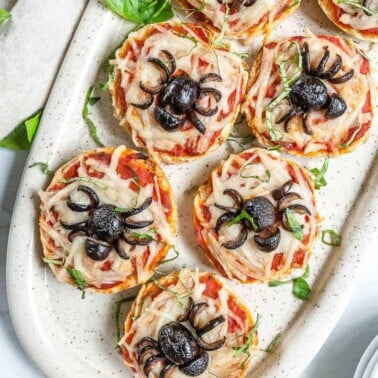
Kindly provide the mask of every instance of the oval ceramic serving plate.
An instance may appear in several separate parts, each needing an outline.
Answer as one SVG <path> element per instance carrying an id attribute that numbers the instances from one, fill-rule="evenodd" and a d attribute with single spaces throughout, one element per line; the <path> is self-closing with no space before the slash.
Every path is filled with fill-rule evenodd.
<path id="1" fill-rule="evenodd" d="M 313 257 L 310 262 L 311 272 L 309 280 L 313 290 L 310 301 L 302 302 L 291 295 L 291 284 L 269 289 L 268 285 L 240 285 L 229 282 L 249 305 L 254 314 L 262 314 L 259 332 L 260 348 L 265 349 L 277 333 L 282 333 L 282 338 L 274 353 L 259 352 L 253 360 L 250 377 L 293 377 L 298 375 L 312 359 L 334 326 L 346 303 L 353 288 L 356 275 L 362 259 L 367 257 L 368 248 L 378 243 L 376 231 L 378 206 L 377 190 L 378 180 L 378 164 L 375 160 L 378 137 L 376 124 L 367 143 L 350 154 L 331 160 L 327 177 L 328 185 L 318 192 L 319 209 L 324 218 L 321 229 L 334 229 L 343 233 L 342 247 L 332 249 L 317 241 Z M 114 295 L 87 294 L 84 300 L 76 289 L 56 281 L 49 269 L 41 261 L 42 247 L 38 236 L 39 190 L 46 187 L 48 179 L 35 168 L 26 168 L 22 179 L 14 212 L 9 243 L 7 267 L 8 298 L 12 317 L 17 333 L 25 349 L 46 375 L 53 377 L 131 377 L 131 373 L 124 365 L 116 349 L 115 302 L 127 296 L 131 292 Z M 55 169 L 78 153 L 95 147 L 87 127 L 81 117 L 83 101 L 88 87 L 106 79 L 100 71 L 100 65 L 109 54 L 123 39 L 131 26 L 104 9 L 97 1 L 90 1 L 62 66 L 49 100 L 26 167 L 35 162 L 49 162 L 50 169 Z M 163 167 L 173 185 L 179 212 L 179 233 L 176 247 L 181 253 L 179 259 L 165 266 L 166 270 L 178 269 L 184 264 L 204 270 L 214 271 L 194 241 L 191 210 L 194 193 L 191 188 L 200 184 L 217 164 L 238 148 L 228 143 L 204 159 L 189 163 Z M 303 34 L 306 26 L 316 32 L 338 33 L 313 1 L 304 1 L 299 12 L 274 30 L 276 36 Z M 133 144 L 114 119 L 108 93 L 99 91 L 102 101 L 91 109 L 101 138 L 106 145 Z M 294 159 L 309 168 L 320 167 L 323 159 Z M 261 45 L 261 39 L 257 39 L 251 47 L 253 56 Z M 121 312 L 123 320 L 128 309 L 126 304 Z M 377 64 L 377 55 L 372 60 Z"/>

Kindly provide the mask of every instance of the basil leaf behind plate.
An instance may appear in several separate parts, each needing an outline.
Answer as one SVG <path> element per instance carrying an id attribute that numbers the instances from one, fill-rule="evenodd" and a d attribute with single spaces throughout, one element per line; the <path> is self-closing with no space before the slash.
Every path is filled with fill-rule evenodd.
<path id="1" fill-rule="evenodd" d="M 28 118 L 15 127 L 9 134 L 0 141 L 0 147 L 7 148 L 13 150 L 29 150 L 39 125 L 43 109 L 41 109 L 34 113 Z"/>
<path id="2" fill-rule="evenodd" d="M 11 13 L 4 9 L 0 9 L 0 25 L 9 18 L 11 17 Z"/>
<path id="3" fill-rule="evenodd" d="M 125 19 L 140 24 L 146 24 L 165 21 L 173 17 L 173 13 L 171 8 L 170 1 L 166 0 L 105 0 L 105 5 L 116 14 Z"/>

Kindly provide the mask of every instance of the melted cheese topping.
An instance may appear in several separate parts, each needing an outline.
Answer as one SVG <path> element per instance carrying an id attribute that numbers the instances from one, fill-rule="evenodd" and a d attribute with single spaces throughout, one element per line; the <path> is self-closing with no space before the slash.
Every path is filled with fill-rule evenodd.
<path id="1" fill-rule="evenodd" d="M 217 341 L 226 337 L 226 341 L 223 347 L 217 350 L 209 352 L 209 364 L 205 372 L 198 377 L 211 378 L 215 376 L 226 378 L 239 378 L 241 373 L 240 367 L 247 356 L 243 353 L 233 358 L 235 352 L 232 348 L 242 345 L 245 341 L 243 336 L 248 334 L 252 327 L 248 313 L 245 321 L 228 306 L 228 299 L 236 296 L 216 278 L 213 278 L 220 283 L 220 288 L 215 299 L 203 295 L 207 285 L 200 283 L 200 277 L 210 274 L 201 272 L 184 269 L 179 272 L 179 276 L 175 283 L 165 286 L 159 285 L 165 289 L 151 299 L 151 295 L 145 296 L 144 292 L 150 287 L 148 286 L 140 291 L 136 300 L 131 328 L 125 334 L 119 344 L 131 358 L 131 366 L 135 378 L 144 377 L 143 366 L 139 365 L 135 349 L 138 342 L 146 336 L 158 340 L 159 329 L 166 324 L 176 320 L 179 316 L 184 314 L 189 302 L 189 296 L 193 299 L 194 304 L 205 302 L 209 305 L 198 317 L 199 327 L 203 326 L 209 321 L 222 314 L 226 320 L 211 331 L 203 335 L 203 340 L 209 343 Z M 150 373 L 149 378 L 158 378 L 161 369 L 161 365 Z M 176 368 L 173 377 L 188 378 Z M 230 332 L 228 324 L 237 324 L 236 332 Z M 188 321 L 183 324 L 195 334 Z M 249 351 L 253 354 L 255 348 L 252 342 Z M 245 313 L 246 309 L 237 307 L 238 311 Z M 246 365 L 249 365 L 250 358 Z"/>
<path id="2" fill-rule="evenodd" d="M 152 26 L 148 26 L 135 33 L 130 34 L 127 41 L 128 45 L 128 52 L 121 57 L 122 48 L 116 53 L 115 68 L 121 72 L 122 79 L 121 86 L 124 91 L 127 107 L 126 113 L 121 116 L 121 124 L 131 126 L 133 142 L 138 146 L 147 148 L 150 154 L 158 158 L 156 151 L 166 152 L 174 156 L 182 154 L 192 156 L 205 154 L 213 146 L 219 135 L 228 135 L 231 127 L 236 118 L 246 86 L 246 75 L 241 58 L 227 51 L 212 49 L 202 43 L 192 29 L 183 24 L 179 27 L 185 31 L 175 32 L 172 25 L 166 24 L 156 24 Z M 196 102 L 201 106 L 212 109 L 217 106 L 219 110 L 212 116 L 205 116 L 195 113 L 206 127 L 206 134 L 201 134 L 187 118 L 181 130 L 167 133 L 157 122 L 154 115 L 159 95 L 155 95 L 154 104 L 145 110 L 136 108 L 132 103 L 140 104 L 148 100 L 149 95 L 140 88 L 140 82 L 152 86 L 158 85 L 161 74 L 155 66 L 147 61 L 150 58 L 158 58 L 168 65 L 167 58 L 161 50 L 169 50 L 176 59 L 176 70 L 174 75 L 187 75 L 197 82 L 207 73 L 218 73 L 222 78 L 222 82 L 210 81 L 200 84 L 200 88 L 214 88 L 220 91 L 222 96 L 218 103 L 213 96 L 204 96 Z M 182 150 L 186 152 L 176 152 Z"/>
<path id="3" fill-rule="evenodd" d="M 222 29 L 224 22 L 227 25 L 225 35 L 231 37 L 237 37 L 243 35 L 253 34 L 254 29 L 261 29 L 265 26 L 267 32 L 273 23 L 282 13 L 288 7 L 292 0 L 257 0 L 252 6 L 244 6 L 245 0 L 238 10 L 232 9 L 232 5 L 226 20 L 226 7 L 224 3 L 228 1 L 221 2 L 217 0 L 208 0 L 204 1 L 200 0 L 186 0 L 190 5 L 197 9 L 202 9 L 201 12 L 209 19 L 212 24 L 220 30 Z"/>
<path id="4" fill-rule="evenodd" d="M 326 80 L 322 80 L 328 89 L 329 96 L 334 93 L 338 94 L 347 104 L 347 109 L 344 114 L 334 119 L 325 118 L 325 110 L 311 110 L 306 121 L 313 131 L 313 135 L 309 135 L 304 132 L 301 116 L 293 117 L 289 124 L 289 132 L 284 131 L 284 122 L 278 123 L 276 122 L 287 113 L 291 107 L 286 97 L 272 110 L 272 127 L 278 130 L 276 138 L 283 137 L 281 141 L 283 148 L 290 150 L 291 145 L 307 154 L 325 150 L 329 153 L 336 153 L 345 143 L 350 144 L 355 141 L 355 134 L 364 126 L 369 128 L 372 120 L 371 101 L 371 93 L 369 69 L 363 75 L 361 71 L 363 66 L 369 67 L 368 62 L 349 44 L 340 38 L 334 37 L 341 47 L 326 38 L 309 33 L 306 39 L 301 38 L 300 45 L 306 40 L 308 44 L 312 69 L 316 68 L 327 46 L 330 53 L 330 58 L 325 68 L 327 71 L 333 63 L 337 54 L 341 56 L 343 63 L 342 68 L 335 77 L 339 77 L 352 69 L 354 70 L 354 76 L 347 82 L 340 84 L 333 84 Z M 248 122 L 261 139 L 272 139 L 267 129 L 266 110 L 270 102 L 283 91 L 283 85 L 277 65 L 277 57 L 284 54 L 284 59 L 296 61 L 295 57 L 297 53 L 292 39 L 287 39 L 275 45 L 271 43 L 262 48 L 261 64 L 257 77 L 251 78 L 253 81 L 243 105 L 243 110 L 246 114 Z M 298 66 L 294 63 L 287 65 L 288 76 L 292 75 Z"/>
<path id="5" fill-rule="evenodd" d="M 336 0 L 332 0 L 332 3 L 343 11 L 343 13 L 338 20 L 344 24 L 350 26 L 356 30 L 361 30 L 361 31 L 378 28 L 378 18 L 371 15 L 367 15 L 363 10 L 364 9 L 357 8 L 347 4 L 341 4 Z M 378 1 L 374 0 L 370 1 L 369 8 L 370 9 L 375 12 L 378 11 Z"/>
<path id="6" fill-rule="evenodd" d="M 131 231 L 141 233 L 148 233 L 155 239 L 146 246 L 132 246 L 125 243 L 125 252 L 131 257 L 127 260 L 120 257 L 113 248 L 106 260 L 96 261 L 86 255 L 85 246 L 86 237 L 74 237 L 72 244 L 68 239 L 69 230 L 63 228 L 60 221 L 70 224 L 79 223 L 88 219 L 88 212 L 74 212 L 67 205 L 67 201 L 70 197 L 75 203 L 88 203 L 88 197 L 77 189 L 79 185 L 85 185 L 93 189 L 98 196 L 101 204 L 111 204 L 121 208 L 134 208 L 141 205 L 147 198 L 152 197 L 154 192 L 159 193 L 159 186 L 155 176 L 155 182 L 144 186 L 140 186 L 139 191 L 131 190 L 130 185 L 134 178 L 126 179 L 121 178 L 117 172 L 120 157 L 126 148 L 120 145 L 112 154 L 110 164 L 91 158 L 84 160 L 85 155 L 79 156 L 70 166 L 79 161 L 78 177 L 86 179 L 94 172 L 103 173 L 103 178 L 89 178 L 90 182 L 77 180 L 70 183 L 58 190 L 40 191 L 42 217 L 44 221 L 40 224 L 42 232 L 50 241 L 44 239 L 45 251 L 45 257 L 49 259 L 64 259 L 63 268 L 58 265 L 50 265 L 59 281 L 66 281 L 70 276 L 65 268 L 72 267 L 80 271 L 88 284 L 97 287 L 124 281 L 127 277 L 136 274 L 138 283 L 146 281 L 151 275 L 156 263 L 152 267 L 151 263 L 164 246 L 174 244 L 174 236 L 171 231 L 166 212 L 171 209 L 165 209 L 160 200 L 153 200 L 152 204 L 144 211 L 127 219 L 134 221 L 153 220 L 153 224 L 146 228 Z M 149 251 L 148 260 L 144 262 L 144 254 Z M 48 247 L 53 242 L 53 248 Z"/>
<path id="7" fill-rule="evenodd" d="M 220 167 L 212 172 L 210 183 L 213 189 L 210 193 L 200 188 L 195 200 L 195 215 L 201 227 L 201 236 L 211 254 L 222 267 L 228 278 L 245 282 L 251 279 L 267 282 L 283 278 L 287 279 L 298 276 L 302 273 L 311 252 L 311 245 L 317 230 L 317 224 L 318 218 L 313 189 L 303 168 L 292 162 L 279 158 L 278 154 L 266 152 L 260 149 L 251 149 L 239 155 L 233 155 Z M 233 206 L 232 200 L 222 193 L 227 189 L 236 189 L 245 200 L 258 196 L 263 196 L 267 198 L 276 206 L 277 202 L 272 196 L 272 190 L 281 188 L 283 184 L 290 180 L 297 181 L 289 191 L 300 195 L 303 199 L 294 201 L 289 204 L 300 204 L 306 206 L 310 211 L 312 215 L 294 213 L 295 217 L 303 227 L 304 237 L 302 241 L 296 239 L 293 233 L 285 230 L 280 223 L 281 240 L 276 250 L 268 253 L 258 249 L 253 239 L 255 233 L 249 231 L 247 241 L 240 247 L 233 250 L 225 248 L 222 244 L 237 237 L 241 226 L 235 225 L 229 227 L 223 226 L 217 236 L 215 229 L 217 219 L 226 211 L 218 209 L 215 205 Z M 302 250 L 305 256 L 301 266 L 292 267 L 295 252 Z M 272 268 L 273 261 L 277 254 L 282 254 L 281 264 L 277 270 Z M 266 180 L 266 170 L 272 175 L 267 183 L 255 178 L 243 178 L 240 174 L 242 169 L 242 176 L 257 176 Z M 202 207 L 206 208 L 206 212 L 211 214 L 210 221 L 204 214 Z M 255 164 L 256 160 L 261 162 Z"/>

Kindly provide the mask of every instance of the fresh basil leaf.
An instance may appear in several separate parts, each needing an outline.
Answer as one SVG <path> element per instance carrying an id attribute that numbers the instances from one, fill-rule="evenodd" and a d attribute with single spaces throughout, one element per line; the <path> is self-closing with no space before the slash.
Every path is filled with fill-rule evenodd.
<path id="1" fill-rule="evenodd" d="M 268 283 L 269 288 L 270 287 L 274 287 L 281 286 L 286 284 L 291 283 L 291 280 L 287 281 L 272 281 Z"/>
<path id="2" fill-rule="evenodd" d="M 330 230 L 323 230 L 321 239 L 324 244 L 331 246 L 340 246 L 341 244 L 341 236 L 337 234 L 334 230 L 328 229 Z"/>
<path id="3" fill-rule="evenodd" d="M 172 9 L 169 0 L 105 0 L 105 5 L 116 14 L 125 19 L 140 24 L 147 24 L 165 21 L 173 17 Z"/>
<path id="4" fill-rule="evenodd" d="M 307 282 L 303 277 L 299 277 L 299 278 L 294 279 L 293 292 L 294 295 L 298 298 L 302 300 L 307 301 L 309 298 L 311 292 L 311 288 Z"/>
<path id="5" fill-rule="evenodd" d="M 4 22 L 9 18 L 11 17 L 11 13 L 4 9 L 0 9 L 0 25 Z"/>
<path id="6" fill-rule="evenodd" d="M 39 125 L 43 109 L 40 109 L 18 125 L 5 137 L 0 141 L 0 147 L 1 147 L 13 150 L 29 150 Z"/>
<path id="7" fill-rule="evenodd" d="M 31 168 L 36 167 L 36 166 L 40 168 L 41 172 L 45 174 L 50 176 L 54 174 L 54 172 L 50 170 L 49 171 L 48 164 L 46 163 L 40 162 L 36 162 L 30 165 L 29 164 L 29 168 Z"/>
<path id="8" fill-rule="evenodd" d="M 86 298 L 85 297 L 85 288 L 88 287 L 88 283 L 87 282 L 84 278 L 81 272 L 81 271 L 78 270 L 73 268 L 67 268 L 67 270 L 79 290 L 82 291 L 82 299 Z"/>
<path id="9" fill-rule="evenodd" d="M 295 216 L 293 211 L 288 208 L 286 208 L 285 211 L 286 217 L 289 225 L 296 239 L 301 240 L 299 241 L 303 240 L 304 236 L 303 230 L 301 226 Z"/>
<path id="10" fill-rule="evenodd" d="M 50 259 L 45 258 L 41 259 L 47 264 L 62 265 L 63 265 L 63 260 L 59 259 Z"/>
<path id="11" fill-rule="evenodd" d="M 119 321 L 121 310 L 121 308 L 122 304 L 133 301 L 135 300 L 136 296 L 131 296 L 133 297 L 128 297 L 116 302 L 115 319 L 116 330 L 116 334 L 117 340 L 116 338 L 117 343 L 117 345 L 121 338 L 120 324 Z"/>

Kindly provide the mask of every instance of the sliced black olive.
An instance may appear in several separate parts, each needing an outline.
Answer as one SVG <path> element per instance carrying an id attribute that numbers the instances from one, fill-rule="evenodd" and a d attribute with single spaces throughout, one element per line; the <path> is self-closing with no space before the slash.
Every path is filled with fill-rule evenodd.
<path id="1" fill-rule="evenodd" d="M 176 365 L 182 365 L 191 361 L 198 355 L 199 349 L 198 344 L 189 330 L 183 325 L 177 322 L 172 322 L 165 325 L 160 329 L 158 337 L 159 345 L 165 357 L 171 362 Z"/>
<path id="2" fill-rule="evenodd" d="M 87 221 L 71 224 L 64 223 L 63 221 L 60 221 L 61 224 L 64 229 L 78 231 L 85 231 L 88 225 L 87 226 Z"/>
<path id="3" fill-rule="evenodd" d="M 305 113 L 303 117 L 303 119 L 302 123 L 304 132 L 308 135 L 313 135 L 313 131 L 312 126 L 308 123 L 308 119 L 309 113 Z"/>
<path id="4" fill-rule="evenodd" d="M 162 356 L 161 352 L 158 350 L 153 348 L 145 347 L 141 352 L 139 356 L 138 357 L 138 362 L 140 365 L 144 365 L 147 360 L 153 356 Z"/>
<path id="5" fill-rule="evenodd" d="M 167 50 L 162 50 L 163 53 L 168 57 L 170 64 L 169 75 L 172 75 L 176 69 L 176 62 L 174 56 Z"/>
<path id="6" fill-rule="evenodd" d="M 302 49 L 302 56 L 304 69 L 306 74 L 310 75 L 311 73 L 311 69 L 309 51 L 309 47 L 307 42 L 305 42 Z"/>
<path id="7" fill-rule="evenodd" d="M 149 108 L 152 104 L 154 100 L 154 98 L 151 94 L 149 98 L 146 102 L 139 104 L 136 103 L 132 103 L 130 104 L 140 109 L 144 110 Z"/>
<path id="8" fill-rule="evenodd" d="M 188 76 L 183 75 L 179 75 L 174 77 L 169 80 L 167 86 L 163 90 L 160 97 L 159 105 L 163 107 L 169 105 L 173 110 L 175 114 L 185 114 L 191 110 L 194 104 L 198 97 L 199 91 L 199 87 L 197 82 L 192 79 Z"/>
<path id="9" fill-rule="evenodd" d="M 240 210 L 235 208 L 221 205 L 217 204 L 213 205 L 217 208 L 231 213 L 235 215 L 234 216 L 238 215 L 239 212 L 240 214 Z"/>
<path id="10" fill-rule="evenodd" d="M 71 198 L 69 198 L 66 203 L 69 208 L 73 211 L 78 212 L 85 212 L 91 209 L 93 207 L 89 204 L 87 205 L 83 204 L 79 204 L 72 202 Z"/>
<path id="11" fill-rule="evenodd" d="M 295 212 L 299 214 L 306 214 L 311 215 L 311 212 L 306 206 L 298 204 L 293 204 L 286 207 Z"/>
<path id="12" fill-rule="evenodd" d="M 209 343 L 205 342 L 202 338 L 198 338 L 198 343 L 201 347 L 203 349 L 207 351 L 213 351 L 219 349 L 225 344 L 226 338 L 225 336 L 224 338 L 211 343 Z"/>
<path id="13" fill-rule="evenodd" d="M 236 249 L 243 245 L 247 239 L 248 235 L 248 231 L 247 228 L 243 225 L 241 228 L 239 233 L 237 237 L 234 239 L 230 241 L 224 243 L 221 245 L 227 249 Z"/>
<path id="14" fill-rule="evenodd" d="M 206 130 L 206 129 L 204 125 L 201 121 L 197 116 L 195 112 L 196 111 L 191 111 L 188 116 L 189 116 L 189 119 L 193 125 L 201 134 L 205 134 Z"/>
<path id="15" fill-rule="evenodd" d="M 315 77 L 305 75 L 301 75 L 292 87 L 292 89 L 290 93 L 290 97 L 294 104 L 302 107 L 302 109 L 319 109 L 323 108 L 326 104 L 328 99 L 328 92 L 327 88 L 323 82 L 319 79 Z"/>
<path id="16" fill-rule="evenodd" d="M 293 185 L 293 180 L 289 180 L 283 184 L 281 188 L 273 190 L 272 193 L 273 198 L 278 201 L 281 197 L 282 197 L 290 190 Z"/>
<path id="17" fill-rule="evenodd" d="M 152 201 L 152 197 L 149 197 L 139 206 L 138 207 L 129 209 L 123 212 L 121 212 L 122 216 L 126 218 L 137 214 L 140 213 L 146 209 L 151 205 Z"/>
<path id="18" fill-rule="evenodd" d="M 192 309 L 189 318 L 191 326 L 195 329 L 197 329 L 199 325 L 198 324 L 198 317 L 200 313 L 208 307 L 208 304 L 205 302 L 200 302 L 202 303 L 195 304 Z"/>
<path id="19" fill-rule="evenodd" d="M 330 82 L 334 84 L 337 84 L 344 83 L 350 80 L 354 75 L 354 69 L 352 69 L 345 74 L 339 77 L 329 79 L 329 83 Z"/>
<path id="20" fill-rule="evenodd" d="M 276 211 L 274 206 L 268 198 L 260 196 L 257 196 L 245 202 L 244 207 L 245 211 L 252 217 L 257 227 L 257 231 L 261 231 L 268 227 L 272 226 L 276 220 Z"/>
<path id="21" fill-rule="evenodd" d="M 194 109 L 200 114 L 204 116 L 211 116 L 215 115 L 218 111 L 218 107 L 216 106 L 215 108 L 211 109 L 206 109 L 195 103 L 194 105 Z"/>
<path id="22" fill-rule="evenodd" d="M 154 115 L 156 120 L 163 128 L 165 130 L 169 132 L 173 132 L 176 131 L 184 124 L 185 120 L 184 118 L 180 118 L 168 112 L 162 108 L 158 106 L 155 108 Z"/>
<path id="23" fill-rule="evenodd" d="M 225 190 L 224 190 L 223 194 L 228 196 L 232 198 L 234 202 L 234 203 L 237 207 L 241 207 L 243 203 L 243 198 L 240 193 L 233 189 L 227 189 Z"/>
<path id="24" fill-rule="evenodd" d="M 124 229 L 123 218 L 121 214 L 115 210 L 115 206 L 111 205 L 101 205 L 94 210 L 91 214 L 88 220 L 88 226 L 100 239 L 105 241 L 110 242 L 116 239 L 123 233 Z"/>
<path id="25" fill-rule="evenodd" d="M 197 335 L 200 337 L 202 336 L 224 322 L 225 322 L 225 317 L 222 315 L 219 316 L 213 319 L 208 322 L 202 327 L 201 328 L 196 330 Z"/>
<path id="26" fill-rule="evenodd" d="M 288 193 L 279 199 L 277 206 L 278 210 L 281 211 L 285 209 L 292 201 L 302 199 L 302 197 L 298 194 L 294 192 L 290 192 Z"/>
<path id="27" fill-rule="evenodd" d="M 218 90 L 214 88 L 202 88 L 200 89 L 199 98 L 201 98 L 205 96 L 210 95 L 214 97 L 217 102 L 218 102 L 221 100 L 222 96 L 221 92 Z"/>
<path id="28" fill-rule="evenodd" d="M 330 55 L 330 53 L 327 46 L 324 49 L 325 51 L 322 57 L 319 62 L 318 66 L 317 67 L 313 73 L 314 76 L 320 76 L 320 74 L 324 71 L 325 67 Z"/>
<path id="29" fill-rule="evenodd" d="M 145 362 L 143 370 L 146 377 L 148 377 L 150 373 L 154 368 L 156 365 L 160 364 L 164 364 L 166 360 L 162 355 L 155 355 L 151 357 Z"/>
<path id="30" fill-rule="evenodd" d="M 149 226 L 153 224 L 153 220 L 147 221 L 126 221 L 125 219 L 124 224 L 124 226 L 130 229 L 141 229 Z"/>
<path id="31" fill-rule="evenodd" d="M 207 352 L 206 351 L 202 351 L 199 356 L 195 359 L 184 365 L 179 367 L 179 370 L 186 375 L 194 377 L 195 376 L 201 375 L 207 368 L 209 361 L 209 356 Z"/>
<path id="32" fill-rule="evenodd" d="M 71 243 L 76 237 L 81 237 L 88 236 L 87 232 L 79 230 L 80 231 L 71 231 L 68 235 L 68 239 Z"/>
<path id="33" fill-rule="evenodd" d="M 243 4 L 246 8 L 247 7 L 251 6 L 255 4 L 257 0 L 245 0 Z"/>
<path id="34" fill-rule="evenodd" d="M 168 363 L 170 364 L 166 364 L 159 374 L 159 378 L 171 378 L 174 376 L 172 375 L 176 367 L 175 365 Z"/>
<path id="35" fill-rule="evenodd" d="M 77 189 L 77 191 L 81 191 L 87 195 L 90 201 L 90 204 L 86 205 L 82 204 L 77 204 L 73 202 L 72 202 L 71 198 L 67 201 L 67 205 L 70 209 L 74 211 L 81 212 L 87 211 L 97 207 L 99 204 L 99 198 L 93 189 L 85 185 L 79 185 Z"/>
<path id="36" fill-rule="evenodd" d="M 204 83 L 209 81 L 213 81 L 222 82 L 222 80 L 221 76 L 215 73 L 209 73 L 202 76 L 199 81 L 200 83 Z"/>
<path id="37" fill-rule="evenodd" d="M 116 251 L 120 257 L 126 260 L 129 259 L 129 256 L 126 251 L 128 250 L 127 243 L 121 236 L 120 238 L 116 239 L 113 245 Z"/>
<path id="38" fill-rule="evenodd" d="M 280 230 L 278 227 L 274 226 L 271 229 L 265 230 L 261 233 L 257 235 L 254 236 L 254 240 L 257 245 L 259 249 L 265 252 L 269 252 L 273 251 L 278 247 L 280 240 Z"/>
<path id="39" fill-rule="evenodd" d="M 277 123 L 281 123 L 284 122 L 284 126 L 285 132 L 290 132 L 289 125 L 290 127 L 290 120 L 294 117 L 298 115 L 301 115 L 305 112 L 298 106 L 293 106 L 290 110 L 277 121 Z"/>
<path id="40" fill-rule="evenodd" d="M 98 261 L 102 261 L 106 259 L 109 255 L 111 251 L 111 247 L 108 243 L 95 239 L 91 238 L 87 238 L 85 242 L 85 248 L 87 256 L 94 260 Z"/>
<path id="41" fill-rule="evenodd" d="M 222 226 L 230 221 L 235 218 L 236 214 L 231 212 L 226 212 L 228 213 L 225 213 L 218 218 L 216 223 L 215 232 L 218 234 Z"/>
<path id="42" fill-rule="evenodd" d="M 148 58 L 148 62 L 153 64 L 161 73 L 163 76 L 161 80 L 164 85 L 168 80 L 169 77 L 171 73 L 170 70 L 160 59 L 151 57 L 153 58 Z"/>
<path id="43" fill-rule="evenodd" d="M 329 102 L 327 106 L 327 110 L 325 114 L 327 118 L 329 118 L 333 119 L 338 117 L 345 113 L 346 109 L 347 109 L 347 105 L 345 101 L 335 93 L 333 93 L 330 97 Z"/>
<path id="44" fill-rule="evenodd" d="M 150 347 L 156 349 L 158 349 L 158 345 L 157 341 L 150 337 L 145 337 L 138 341 L 138 342 L 136 345 L 136 351 L 138 358 L 141 353 L 146 347 Z"/>
<path id="45" fill-rule="evenodd" d="M 342 59 L 340 55 L 338 53 L 334 62 L 330 68 L 325 72 L 318 76 L 323 79 L 328 80 L 335 76 L 340 70 L 342 66 Z"/>
<path id="46" fill-rule="evenodd" d="M 156 85 L 153 87 L 149 87 L 145 84 L 141 82 L 140 81 L 139 86 L 140 88 L 146 92 L 152 95 L 157 94 L 159 93 L 162 88 L 162 86 L 160 85 Z"/>
<path id="47" fill-rule="evenodd" d="M 194 305 L 193 299 L 190 297 L 189 296 L 188 304 L 185 310 L 184 314 L 181 315 L 177 317 L 177 321 L 179 322 L 183 322 L 188 320 L 190 316 L 190 314 Z"/>

